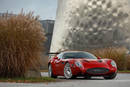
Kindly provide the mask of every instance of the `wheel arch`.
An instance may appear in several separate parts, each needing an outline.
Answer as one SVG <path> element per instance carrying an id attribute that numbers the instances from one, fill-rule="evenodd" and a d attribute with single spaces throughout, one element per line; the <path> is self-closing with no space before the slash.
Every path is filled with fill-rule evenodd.
<path id="1" fill-rule="evenodd" d="M 68 61 L 66 61 L 65 64 L 70 62 Z"/>
<path id="2" fill-rule="evenodd" d="M 49 66 L 49 65 L 52 63 L 48 62 L 48 68 Z"/>

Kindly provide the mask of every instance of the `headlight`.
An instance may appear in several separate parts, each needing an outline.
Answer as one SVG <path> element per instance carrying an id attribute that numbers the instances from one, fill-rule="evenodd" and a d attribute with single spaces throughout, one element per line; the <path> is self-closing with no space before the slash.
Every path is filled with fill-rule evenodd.
<path id="1" fill-rule="evenodd" d="M 79 62 L 75 62 L 75 65 L 78 67 L 82 67 L 82 64 Z"/>
<path id="2" fill-rule="evenodd" d="M 114 67 L 117 67 L 116 63 L 113 61 L 111 61 L 111 65 Z"/>

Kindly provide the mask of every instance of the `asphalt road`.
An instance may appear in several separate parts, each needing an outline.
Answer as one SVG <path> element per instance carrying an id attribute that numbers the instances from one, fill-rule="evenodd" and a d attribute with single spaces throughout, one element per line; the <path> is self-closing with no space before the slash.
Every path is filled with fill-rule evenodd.
<path id="1" fill-rule="evenodd" d="M 44 83 L 25 83 L 27 84 L 23 83 L 0 83 L 0 87 L 130 87 L 130 74 L 126 74 L 126 73 L 124 74 L 118 74 L 116 78 L 113 80 L 104 80 L 104 79 L 100 77 L 92 78 L 91 80 L 83 79 L 85 78 L 80 78 L 69 80 L 63 79 L 65 78 L 61 77 L 57 78 L 61 80 L 60 82 Z M 42 73 L 42 75 L 47 76 L 47 73 Z"/>

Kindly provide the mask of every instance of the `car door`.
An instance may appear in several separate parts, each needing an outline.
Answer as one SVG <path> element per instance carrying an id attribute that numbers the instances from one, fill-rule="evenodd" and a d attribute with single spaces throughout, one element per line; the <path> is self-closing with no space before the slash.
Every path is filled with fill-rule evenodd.
<path id="1" fill-rule="evenodd" d="M 64 66 L 64 60 L 62 58 L 62 53 L 56 56 L 59 58 L 56 60 L 55 59 L 55 64 L 56 70 L 58 74 L 59 75 L 63 75 L 64 69 L 63 70 Z"/>

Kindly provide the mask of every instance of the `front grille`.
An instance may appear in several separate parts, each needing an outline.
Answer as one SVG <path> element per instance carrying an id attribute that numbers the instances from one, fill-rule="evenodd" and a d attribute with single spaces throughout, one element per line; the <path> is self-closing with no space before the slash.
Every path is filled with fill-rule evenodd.
<path id="1" fill-rule="evenodd" d="M 90 68 L 92 69 L 88 69 L 87 72 L 87 73 L 94 74 L 103 74 L 108 72 L 109 70 L 110 69 L 102 68 Z"/>

